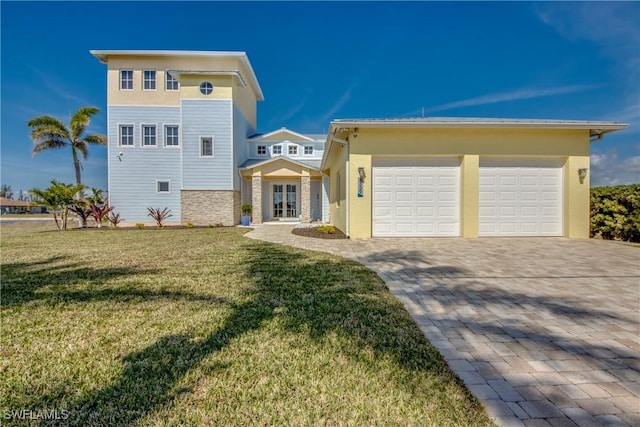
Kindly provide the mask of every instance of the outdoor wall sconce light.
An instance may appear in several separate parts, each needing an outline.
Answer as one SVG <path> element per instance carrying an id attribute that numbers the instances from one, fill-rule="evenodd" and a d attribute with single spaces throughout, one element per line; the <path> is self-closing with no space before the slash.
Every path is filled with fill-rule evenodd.
<path id="1" fill-rule="evenodd" d="M 578 175 L 581 180 L 585 179 L 587 174 L 588 169 L 586 168 L 579 168 L 578 171 Z"/>
<path id="2" fill-rule="evenodd" d="M 120 152 L 115 156 L 117 157 L 119 161 L 122 161 L 123 153 L 124 152 Z"/>
<path id="3" fill-rule="evenodd" d="M 364 187 L 365 171 L 364 167 L 359 167 L 358 170 L 358 177 L 359 175 L 358 182 L 358 188 L 357 197 L 361 199 L 364 195 L 363 193 Z"/>

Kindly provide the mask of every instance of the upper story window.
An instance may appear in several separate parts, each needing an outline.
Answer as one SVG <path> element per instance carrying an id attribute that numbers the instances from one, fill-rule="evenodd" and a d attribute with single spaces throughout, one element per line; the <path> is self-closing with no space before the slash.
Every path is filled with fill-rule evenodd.
<path id="1" fill-rule="evenodd" d="M 274 145 L 272 148 L 272 154 L 275 155 L 281 155 L 282 153 L 282 146 L 280 145 Z"/>
<path id="2" fill-rule="evenodd" d="M 134 125 L 119 125 L 119 146 L 134 146 Z"/>
<path id="3" fill-rule="evenodd" d="M 121 70 L 120 73 L 120 89 L 123 90 L 133 90 L 133 71 L 131 70 Z"/>
<path id="4" fill-rule="evenodd" d="M 201 156 L 204 157 L 213 157 L 213 137 L 202 137 L 200 138 L 201 142 Z"/>
<path id="5" fill-rule="evenodd" d="M 167 91 L 175 91 L 179 90 L 179 84 L 177 80 L 167 71 L 165 74 L 166 88 Z"/>
<path id="6" fill-rule="evenodd" d="M 143 70 L 143 89 L 146 90 L 156 90 L 156 71 L 154 70 Z"/>
<path id="7" fill-rule="evenodd" d="M 257 154 L 260 155 L 266 155 L 267 153 L 267 147 L 264 145 L 258 145 L 257 148 Z"/>
<path id="8" fill-rule="evenodd" d="M 142 136 L 143 146 L 155 146 L 157 145 L 156 138 L 156 126 L 154 125 L 143 125 L 142 128 Z"/>
<path id="9" fill-rule="evenodd" d="M 211 94 L 213 90 L 213 86 L 212 83 L 208 82 L 202 82 L 200 86 L 200 92 L 204 95 L 209 95 Z"/>
<path id="10" fill-rule="evenodd" d="M 165 128 L 165 146 L 170 147 L 174 147 L 179 146 L 179 138 L 178 134 L 179 128 L 177 125 L 166 125 Z"/>
<path id="11" fill-rule="evenodd" d="M 314 151 L 313 146 L 309 145 L 305 145 L 307 146 L 304 146 L 304 154 L 307 155 L 313 155 L 314 153 Z"/>
<path id="12" fill-rule="evenodd" d="M 297 155 L 298 153 L 298 146 L 296 145 L 289 145 L 288 148 L 288 154 L 291 155 Z"/>

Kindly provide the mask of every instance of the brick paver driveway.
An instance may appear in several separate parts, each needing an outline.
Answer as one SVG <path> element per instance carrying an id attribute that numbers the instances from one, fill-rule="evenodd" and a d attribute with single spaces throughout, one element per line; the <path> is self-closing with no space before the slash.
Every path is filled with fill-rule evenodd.
<path id="1" fill-rule="evenodd" d="M 248 233 L 249 237 L 305 248 L 329 252 L 359 261 L 375 271 L 385 280 L 393 294 L 401 300 L 431 342 L 439 349 L 451 367 L 483 403 L 488 413 L 501 426 L 541 426 L 640 425 L 640 247 L 615 242 L 556 238 L 415 239 L 327 240 L 300 237 L 291 234 L 292 225 L 263 225 Z"/>

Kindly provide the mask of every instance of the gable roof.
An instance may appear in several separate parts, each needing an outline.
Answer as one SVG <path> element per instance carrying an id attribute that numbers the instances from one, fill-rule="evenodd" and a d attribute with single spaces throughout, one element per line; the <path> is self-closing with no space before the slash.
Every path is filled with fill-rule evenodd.
<path id="1" fill-rule="evenodd" d="M 302 167 L 307 168 L 314 170 L 319 171 L 320 160 L 313 160 L 299 161 L 283 156 L 277 156 L 270 159 L 262 160 L 248 160 L 240 166 L 240 170 L 246 170 L 272 163 L 276 161 L 283 160 Z"/>
<path id="2" fill-rule="evenodd" d="M 280 129 L 264 134 L 254 136 L 249 139 L 252 141 L 282 141 L 286 140 L 295 141 L 302 141 L 311 142 L 315 141 L 312 137 L 301 134 L 288 129 L 284 127 L 280 128 Z M 322 135 L 323 140 L 326 135 Z"/>

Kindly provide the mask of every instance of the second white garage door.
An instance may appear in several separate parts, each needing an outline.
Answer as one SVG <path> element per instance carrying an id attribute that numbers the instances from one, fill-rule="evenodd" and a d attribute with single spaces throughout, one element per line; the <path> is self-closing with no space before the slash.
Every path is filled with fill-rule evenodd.
<path id="1" fill-rule="evenodd" d="M 561 236 L 563 220 L 562 212 L 563 194 L 562 172 L 563 159 L 516 159 L 480 158 L 479 189 L 479 236 Z"/>
<path id="2" fill-rule="evenodd" d="M 373 193 L 372 236 L 380 237 L 459 236 L 460 232 L 460 162 L 459 158 L 418 158 L 414 159 L 375 159 L 373 166 Z"/>

